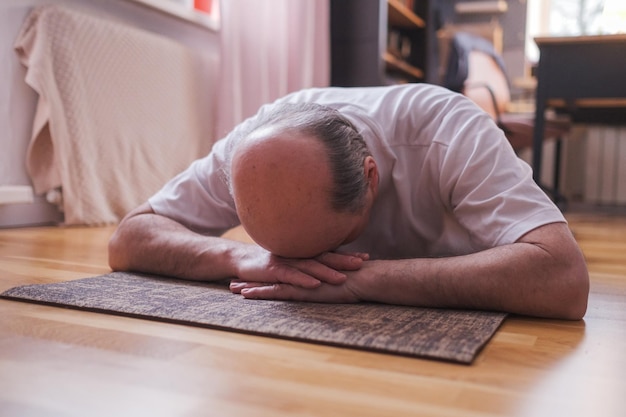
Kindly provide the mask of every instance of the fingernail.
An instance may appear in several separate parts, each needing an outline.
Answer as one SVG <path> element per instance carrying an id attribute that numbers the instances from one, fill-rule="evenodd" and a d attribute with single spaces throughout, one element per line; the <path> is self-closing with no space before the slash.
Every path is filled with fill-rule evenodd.
<path id="1" fill-rule="evenodd" d="M 315 288 L 319 287 L 322 283 L 321 281 L 316 279 L 312 279 L 310 282 L 310 284 L 309 288 Z"/>
<path id="2" fill-rule="evenodd" d="M 337 279 L 342 280 L 343 280 L 347 279 L 347 275 L 343 273 L 337 273 L 336 275 Z"/>

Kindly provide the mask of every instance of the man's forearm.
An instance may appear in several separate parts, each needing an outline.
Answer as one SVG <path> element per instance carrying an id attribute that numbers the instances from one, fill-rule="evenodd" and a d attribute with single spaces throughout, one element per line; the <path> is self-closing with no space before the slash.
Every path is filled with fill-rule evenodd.
<path id="1" fill-rule="evenodd" d="M 322 282 L 336 285 L 344 282 L 347 278 L 345 273 L 339 271 L 353 271 L 359 269 L 363 263 L 363 254 L 345 254 L 325 253 L 314 259 L 289 259 L 276 256 L 247 239 L 240 241 L 236 233 L 230 238 L 213 237 L 197 234 L 171 219 L 155 214 L 147 203 L 132 211 L 121 223 L 109 242 L 109 264 L 113 270 L 133 271 L 151 273 L 186 279 L 209 281 L 231 278 L 236 278 L 256 282 L 279 282 L 292 284 L 304 288 L 317 288 Z"/>
<path id="2" fill-rule="evenodd" d="M 259 282 L 240 282 L 230 288 L 233 292 L 242 294 L 245 298 L 342 303 L 361 301 L 373 301 L 381 303 L 443 308 L 466 308 L 484 310 L 494 310 L 531 316 L 579 320 L 586 311 L 589 288 L 589 277 L 582 254 L 565 224 L 555 224 L 542 227 L 529 233 L 517 242 L 464 256 L 429 259 L 381 260 L 365 262 L 359 270 L 348 273 L 348 278 L 342 285 L 325 285 L 312 289 L 298 288 L 292 285 L 270 285 Z"/>
<path id="3" fill-rule="evenodd" d="M 431 259 L 419 259 L 371 262 L 358 273 L 368 272 L 356 278 L 356 290 L 360 299 L 395 304 L 439 307 L 496 310 L 527 315 L 573 319 L 581 319 L 586 309 L 589 283 L 586 268 L 582 256 L 577 256 L 575 242 L 573 248 L 551 247 L 549 251 L 540 245 L 524 241 L 469 255 L 449 258 Z M 560 242 L 563 246 L 572 245 L 572 242 Z"/>
<path id="4" fill-rule="evenodd" d="M 113 270 L 137 271 L 197 280 L 217 280 L 234 276 L 234 265 L 232 254 L 242 243 L 219 238 L 200 235 L 169 219 L 152 213 L 140 213 L 124 220 L 111 239 L 109 245 L 109 264 Z"/>

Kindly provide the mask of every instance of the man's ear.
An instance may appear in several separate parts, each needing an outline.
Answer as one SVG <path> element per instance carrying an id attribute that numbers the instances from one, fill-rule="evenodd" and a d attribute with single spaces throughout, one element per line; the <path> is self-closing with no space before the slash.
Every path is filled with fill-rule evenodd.
<path id="1" fill-rule="evenodd" d="M 375 196 L 378 188 L 379 177 L 377 165 L 373 157 L 371 156 L 367 156 L 364 161 L 364 173 L 368 181 L 370 189 Z"/>

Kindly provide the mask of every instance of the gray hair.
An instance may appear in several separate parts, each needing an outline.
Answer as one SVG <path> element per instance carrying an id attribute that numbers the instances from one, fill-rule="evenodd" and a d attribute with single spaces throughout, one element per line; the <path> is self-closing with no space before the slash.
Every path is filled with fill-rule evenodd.
<path id="1" fill-rule="evenodd" d="M 261 110 L 256 118 L 250 119 L 236 131 L 233 146 L 241 139 L 247 137 L 259 129 L 269 126 L 276 127 L 282 132 L 292 131 L 313 136 L 322 141 L 328 152 L 329 163 L 333 178 L 334 184 L 331 194 L 331 204 L 334 209 L 340 212 L 357 213 L 363 210 L 368 184 L 368 180 L 364 172 L 364 162 L 366 157 L 371 155 L 362 136 L 351 122 L 335 109 L 314 103 L 284 103 L 267 107 Z"/>

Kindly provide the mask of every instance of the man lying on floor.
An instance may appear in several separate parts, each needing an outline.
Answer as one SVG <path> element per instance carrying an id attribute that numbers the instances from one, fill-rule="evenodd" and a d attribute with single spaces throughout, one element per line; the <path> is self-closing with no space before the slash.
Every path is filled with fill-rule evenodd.
<path id="1" fill-rule="evenodd" d="M 530 167 L 517 157 L 503 134 L 490 118 L 466 98 L 434 85 L 414 84 L 388 87 L 311 89 L 292 94 L 264 107 L 214 146 L 210 154 L 194 163 L 122 220 L 109 245 L 111 269 L 135 271 L 206 281 L 232 278 L 230 290 L 247 298 L 343 303 L 364 301 L 421 306 L 494 310 L 544 317 L 580 319 L 586 310 L 590 282 L 584 258 L 560 211 L 532 180 Z M 241 224 L 257 245 L 219 238 L 226 230 Z"/>

